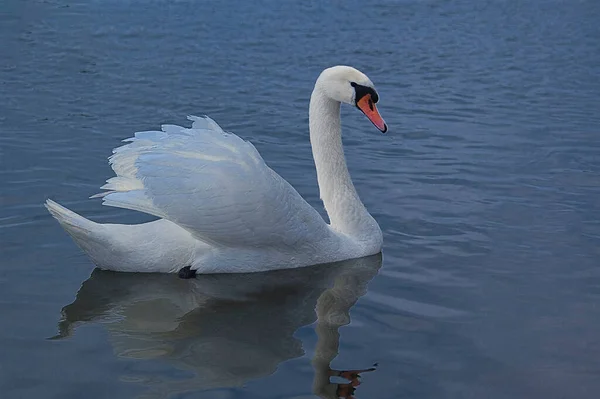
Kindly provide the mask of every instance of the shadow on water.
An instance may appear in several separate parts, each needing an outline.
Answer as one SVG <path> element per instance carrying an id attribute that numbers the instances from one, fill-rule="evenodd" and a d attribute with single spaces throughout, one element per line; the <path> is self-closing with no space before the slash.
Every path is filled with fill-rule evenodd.
<path id="1" fill-rule="evenodd" d="M 350 398 L 359 382 L 360 373 L 375 370 L 332 370 L 330 364 L 339 351 L 339 328 L 350 323 L 349 309 L 366 293 L 368 283 L 377 273 L 383 261 L 381 254 L 370 257 L 298 269 L 251 274 L 205 275 L 189 280 L 182 280 L 173 275 L 115 273 L 97 270 L 83 283 L 74 302 L 63 308 L 58 335 L 53 339 L 62 339 L 71 336 L 77 326 L 88 323 L 102 324 L 107 330 L 116 355 L 128 359 L 162 361 L 177 369 L 191 374 L 192 378 L 171 380 L 149 376 L 135 379 L 149 388 L 151 397 L 168 397 L 177 393 L 228 387 L 239 387 L 252 380 L 273 374 L 280 363 L 303 355 L 302 342 L 293 335 L 301 327 L 316 322 L 317 343 L 312 361 L 314 371 L 313 392 L 323 398 Z M 345 379 L 343 383 L 331 382 L 332 377 Z"/>

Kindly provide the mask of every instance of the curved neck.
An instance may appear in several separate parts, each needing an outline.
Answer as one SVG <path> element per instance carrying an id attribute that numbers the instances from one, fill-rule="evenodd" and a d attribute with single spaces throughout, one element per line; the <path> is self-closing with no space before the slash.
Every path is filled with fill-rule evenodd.
<path id="1" fill-rule="evenodd" d="M 317 175 L 321 198 L 330 220 L 331 227 L 339 232 L 353 236 L 367 234 L 374 224 L 378 227 L 361 202 L 352 182 L 347 166 L 342 145 L 341 130 L 340 103 L 327 96 L 317 82 L 311 96 L 309 111 L 309 120 L 310 138 Z"/>

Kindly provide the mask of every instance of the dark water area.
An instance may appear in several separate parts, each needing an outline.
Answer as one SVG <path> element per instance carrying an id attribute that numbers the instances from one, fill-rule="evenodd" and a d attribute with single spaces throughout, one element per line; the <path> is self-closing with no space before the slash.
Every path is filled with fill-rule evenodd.
<path id="1" fill-rule="evenodd" d="M 336 377 L 339 371 L 364 369 L 355 398 L 600 398 L 600 2 L 592 0 L 417 1 L 403 0 L 296 2 L 272 1 L 4 0 L 0 6 L 0 387 L 1 398 L 332 398 L 347 394 L 358 379 Z M 308 137 L 308 99 L 320 70 L 339 63 L 355 66 L 375 81 L 380 97 L 379 109 L 391 129 L 380 135 L 356 109 L 342 108 L 345 151 L 352 177 L 363 202 L 379 223 L 384 235 L 384 256 L 266 274 L 200 277 L 187 282 L 172 275 L 119 274 L 97 270 L 46 211 L 42 203 L 49 197 L 98 222 L 136 223 L 151 219 L 143 214 L 107 207 L 89 199 L 112 173 L 105 158 L 135 131 L 155 129 L 164 123 L 186 124 L 186 114 L 208 114 L 224 128 L 252 141 L 268 164 L 322 211 Z"/>

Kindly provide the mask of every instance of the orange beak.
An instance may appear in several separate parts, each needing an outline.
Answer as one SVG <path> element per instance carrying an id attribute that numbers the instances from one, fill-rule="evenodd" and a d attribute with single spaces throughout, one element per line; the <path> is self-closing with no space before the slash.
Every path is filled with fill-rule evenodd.
<path id="1" fill-rule="evenodd" d="M 385 122 L 379 113 L 376 107 L 374 102 L 372 101 L 371 94 L 366 94 L 355 104 L 367 117 L 381 132 L 385 133 L 387 130 L 387 126 Z"/>

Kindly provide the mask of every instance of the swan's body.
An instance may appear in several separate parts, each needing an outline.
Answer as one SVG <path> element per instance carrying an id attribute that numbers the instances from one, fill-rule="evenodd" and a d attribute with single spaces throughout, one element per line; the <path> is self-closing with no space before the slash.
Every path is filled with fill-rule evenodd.
<path id="1" fill-rule="evenodd" d="M 311 139 L 321 196 L 330 219 L 330 225 L 302 198 L 292 186 L 267 166 L 253 145 L 233 134 L 224 132 L 212 119 L 192 117 L 192 128 L 164 124 L 161 131 L 139 132 L 125 145 L 114 150 L 109 162 L 117 175 L 101 188 L 109 191 L 98 195 L 103 197 L 103 204 L 140 211 L 159 217 L 157 221 L 137 225 L 97 224 L 49 200 L 45 203 L 51 213 L 99 268 L 120 271 L 143 272 L 175 272 L 187 266 L 199 273 L 215 273 L 248 272 L 297 267 L 362 257 L 378 253 L 382 247 L 382 235 L 379 226 L 367 211 L 356 193 L 346 166 L 341 139 L 340 102 L 355 103 L 383 132 L 387 129 L 373 105 L 378 99 L 371 82 L 364 74 L 350 67 L 333 67 L 324 71 L 317 81 L 311 97 L 309 114 Z"/>

